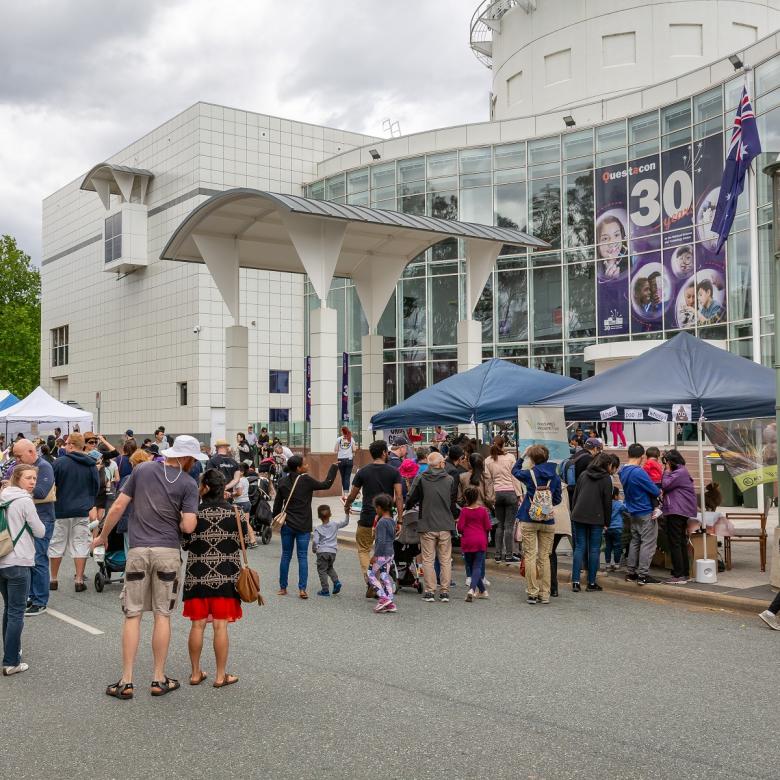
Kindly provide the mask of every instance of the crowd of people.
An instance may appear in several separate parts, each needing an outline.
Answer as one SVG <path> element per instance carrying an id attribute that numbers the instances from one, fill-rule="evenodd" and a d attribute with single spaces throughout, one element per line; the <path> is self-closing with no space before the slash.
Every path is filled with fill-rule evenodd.
<path id="1" fill-rule="evenodd" d="M 358 447 L 349 429 L 343 427 L 334 447 L 334 460 L 322 480 L 312 474 L 310 460 L 251 428 L 238 434 L 234 448 L 224 438 L 214 441 L 213 451 L 187 434 L 171 440 L 162 426 L 139 446 L 130 429 L 116 448 L 102 434 L 75 431 L 32 441 L 20 435 L 2 453 L 0 507 L 0 593 L 3 599 L 3 675 L 14 675 L 29 668 L 20 655 L 24 619 L 46 613 L 50 592 L 60 589 L 60 566 L 66 553 L 74 559 L 74 592 L 87 591 L 86 568 L 91 551 L 106 549 L 113 535 L 120 534 L 124 550 L 122 674 L 105 692 L 121 700 L 134 696 L 133 672 L 143 612 L 153 612 L 153 696 L 164 696 L 181 685 L 166 673 L 171 617 L 181 590 L 184 616 L 190 619 L 191 686 L 207 679 L 200 663 L 206 626 L 212 623 L 216 688 L 234 684 L 239 678 L 228 671 L 228 626 L 243 616 L 237 583 L 242 567 L 240 550 L 257 544 L 249 517 L 249 476 L 266 473 L 281 541 L 278 594 L 285 597 L 295 550 L 298 598 L 308 600 L 309 546 L 316 558 L 320 598 L 340 594 L 343 584 L 335 569 L 339 531 L 349 524 L 353 504 L 360 499 L 355 538 L 359 568 L 376 613 L 397 612 L 395 593 L 401 568 L 418 585 L 424 602 L 450 601 L 454 548 L 460 547 L 466 574 L 466 602 L 489 598 L 485 561 L 492 544 L 497 565 L 521 564 L 528 604 L 548 604 L 559 595 L 557 548 L 567 538 L 573 550 L 571 591 L 600 591 L 599 572 L 625 569 L 625 580 L 642 585 L 658 581 L 649 572 L 662 517 L 671 559 L 670 586 L 689 581 L 688 534 L 696 525 L 698 497 L 681 452 L 630 444 L 625 464 L 591 432 L 572 436 L 570 458 L 556 465 L 545 446 L 533 445 L 516 458 L 498 435 L 486 452 L 475 439 L 445 437 L 440 428 L 431 446 L 413 448 L 407 436 L 372 441 L 367 450 L 371 460 L 351 475 Z M 329 504 L 317 506 L 317 527 L 311 515 L 315 492 L 329 490 L 340 477 L 344 517 L 333 518 Z M 780 631 L 780 596 L 760 616 L 770 627 Z M 182 582 L 181 549 L 188 553 Z"/>

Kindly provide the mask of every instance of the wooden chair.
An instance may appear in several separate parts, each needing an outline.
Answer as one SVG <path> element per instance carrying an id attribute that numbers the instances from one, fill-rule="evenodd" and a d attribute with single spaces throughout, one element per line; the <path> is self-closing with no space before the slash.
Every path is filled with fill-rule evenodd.
<path id="1" fill-rule="evenodd" d="M 760 571 L 765 573 L 767 558 L 767 534 L 766 527 L 768 514 L 759 512 L 746 512 L 744 513 L 726 513 L 726 518 L 733 521 L 753 520 L 759 522 L 759 527 L 746 528 L 737 526 L 732 537 L 724 537 L 724 556 L 727 569 L 731 570 L 731 542 L 755 542 L 759 543 L 760 559 Z"/>

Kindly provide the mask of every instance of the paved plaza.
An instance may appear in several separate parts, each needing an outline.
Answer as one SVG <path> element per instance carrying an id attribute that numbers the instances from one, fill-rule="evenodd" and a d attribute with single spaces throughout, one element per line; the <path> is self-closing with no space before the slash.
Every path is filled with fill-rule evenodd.
<path id="1" fill-rule="evenodd" d="M 344 546 L 336 563 L 346 587 L 339 597 L 300 599 L 275 596 L 279 543 L 275 536 L 270 545 L 250 552 L 253 564 L 261 571 L 267 607 L 245 607 L 245 618 L 232 628 L 230 670 L 241 677 L 238 685 L 222 690 L 188 686 L 187 620 L 177 615 L 167 672 L 183 682 L 181 690 L 158 700 L 148 694 L 152 662 L 145 632 L 137 666 L 135 699 L 126 703 L 107 698 L 102 690 L 119 676 L 119 586 L 75 595 L 67 586 L 52 595 L 50 607 L 83 626 L 47 614 L 27 621 L 23 638 L 31 671 L 0 684 L 6 722 L 18 736 L 17 749 L 3 751 L 3 776 L 19 778 L 115 778 L 205 777 L 570 778 L 777 778 L 773 748 L 780 723 L 775 694 L 778 684 L 777 637 L 755 618 L 738 613 L 725 613 L 607 592 L 573 594 L 564 586 L 551 606 L 527 606 L 518 577 L 492 573 L 491 600 L 465 604 L 462 568 L 450 604 L 424 604 L 414 592 L 401 592 L 396 615 L 375 615 L 365 597 L 354 551 Z M 203 668 L 213 676 L 213 660 L 206 649 Z"/>

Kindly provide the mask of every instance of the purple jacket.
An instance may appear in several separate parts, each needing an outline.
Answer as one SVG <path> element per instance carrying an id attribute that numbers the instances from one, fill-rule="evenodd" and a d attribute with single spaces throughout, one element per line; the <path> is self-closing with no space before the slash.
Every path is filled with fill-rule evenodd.
<path id="1" fill-rule="evenodd" d="M 662 507 L 664 515 L 678 515 L 686 517 L 697 517 L 697 503 L 693 480 L 690 474 L 685 466 L 680 466 L 674 471 L 664 471 L 662 479 L 663 500 Z"/>

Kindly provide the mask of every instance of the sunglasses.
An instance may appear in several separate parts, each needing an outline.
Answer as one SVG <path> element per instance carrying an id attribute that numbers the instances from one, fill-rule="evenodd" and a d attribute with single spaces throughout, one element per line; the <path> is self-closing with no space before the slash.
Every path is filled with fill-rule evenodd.
<path id="1" fill-rule="evenodd" d="M 88 444 L 97 444 L 98 439 L 87 439 L 86 442 Z"/>

